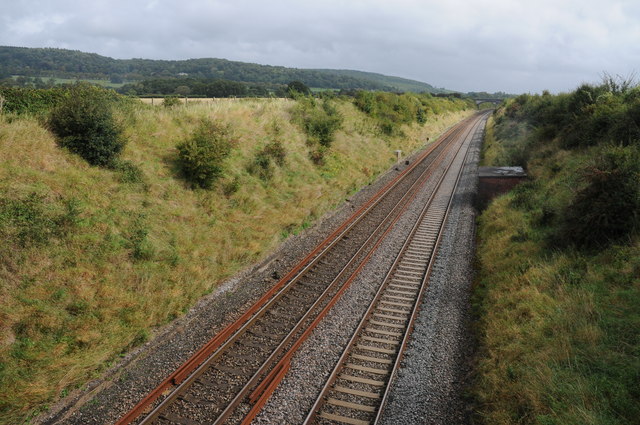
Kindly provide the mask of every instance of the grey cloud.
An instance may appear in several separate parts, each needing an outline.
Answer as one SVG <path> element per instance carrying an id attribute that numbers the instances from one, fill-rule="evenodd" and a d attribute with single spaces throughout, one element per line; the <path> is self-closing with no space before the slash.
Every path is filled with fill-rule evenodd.
<path id="1" fill-rule="evenodd" d="M 134 57 L 172 59 L 216 57 L 267 64 L 319 68 L 349 68 L 414 78 L 437 86 L 466 91 L 475 90 L 521 92 L 542 90 L 567 91 L 584 81 L 595 81 L 603 71 L 627 75 L 637 69 L 640 57 L 640 7 L 634 1 L 616 0 L 607 3 L 593 0 L 541 0 L 535 3 L 504 0 L 463 1 L 373 0 L 336 1 L 276 0 L 268 2 L 253 0 L 193 0 L 180 2 L 161 0 L 128 2 L 119 0 L 76 3 L 68 0 L 10 2 L 2 7 L 0 44 L 36 47 L 61 47 L 93 52 L 118 58 Z"/>

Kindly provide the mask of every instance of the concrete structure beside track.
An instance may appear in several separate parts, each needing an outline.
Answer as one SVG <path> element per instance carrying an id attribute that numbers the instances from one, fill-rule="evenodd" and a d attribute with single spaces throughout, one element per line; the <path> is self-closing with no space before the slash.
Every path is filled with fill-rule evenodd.
<path id="1" fill-rule="evenodd" d="M 478 167 L 479 182 L 477 202 L 478 209 L 484 209 L 493 198 L 507 192 L 527 178 L 527 175 L 522 167 L 516 166 L 506 167 Z"/>

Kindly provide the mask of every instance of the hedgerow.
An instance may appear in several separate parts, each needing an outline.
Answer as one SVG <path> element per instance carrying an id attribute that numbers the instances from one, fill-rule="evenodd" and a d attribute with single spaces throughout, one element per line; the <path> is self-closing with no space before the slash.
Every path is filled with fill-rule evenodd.
<path id="1" fill-rule="evenodd" d="M 620 82 L 607 78 L 599 85 L 582 84 L 574 92 L 553 96 L 547 93 L 540 95 L 521 95 L 509 102 L 497 119 L 496 135 L 506 141 L 503 146 L 508 148 L 503 157 L 514 158 L 522 164 L 498 164 L 509 165 L 547 164 L 544 171 L 550 175 L 566 173 L 564 183 L 547 184 L 547 188 L 555 192 L 541 197 L 537 208 L 542 208 L 542 203 L 546 203 L 546 216 L 554 216 L 554 220 L 547 220 L 549 239 L 553 246 L 573 245 L 579 248 L 591 248 L 615 242 L 638 232 L 638 210 L 640 206 L 640 171 L 638 151 L 640 147 L 640 88 L 624 81 Z M 527 134 L 516 143 L 509 142 L 509 128 L 518 128 L 520 122 L 528 129 Z M 556 205 L 552 208 L 548 207 L 551 202 Z M 571 153 L 564 156 L 563 151 Z"/>
<path id="2" fill-rule="evenodd" d="M 0 86 L 0 97 L 4 98 L 2 112 L 6 113 L 25 114 L 33 114 L 35 115 L 44 113 L 59 104 L 69 96 L 68 90 L 61 88 L 38 89 L 25 87 L 14 87 Z"/>

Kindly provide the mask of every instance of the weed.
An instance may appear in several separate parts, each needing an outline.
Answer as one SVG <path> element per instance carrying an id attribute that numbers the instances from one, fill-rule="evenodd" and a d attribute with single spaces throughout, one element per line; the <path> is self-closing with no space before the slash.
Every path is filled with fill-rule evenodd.
<path id="1" fill-rule="evenodd" d="M 141 214 L 133 220 L 132 226 L 129 232 L 129 239 L 131 250 L 131 255 L 134 260 L 151 260 L 155 254 L 155 248 L 148 237 L 149 230 L 145 216 Z"/>
<path id="2" fill-rule="evenodd" d="M 127 184 L 143 184 L 146 188 L 146 183 L 143 172 L 141 168 L 130 161 L 124 160 L 116 160 L 113 165 L 113 169 L 120 173 L 120 182 Z"/>
<path id="3" fill-rule="evenodd" d="M 247 168 L 250 173 L 256 175 L 262 180 L 267 181 L 273 177 L 274 170 L 273 161 L 278 166 L 283 166 L 285 162 L 286 153 L 282 144 L 279 140 L 274 140 L 266 145 L 266 146 L 256 153 L 252 161 Z"/>
<path id="4" fill-rule="evenodd" d="M 62 237 L 79 222 L 80 209 L 78 201 L 72 198 L 54 203 L 49 202 L 45 196 L 35 191 L 24 197 L 14 199 L 7 196 L 0 197 L 0 233 L 6 243 L 14 242 L 23 247 L 45 244 L 53 237 Z"/>
<path id="5" fill-rule="evenodd" d="M 233 179 L 232 179 L 228 181 L 223 184 L 223 192 L 226 197 L 229 197 L 236 193 L 240 188 L 240 180 L 238 176 L 234 176 Z"/>

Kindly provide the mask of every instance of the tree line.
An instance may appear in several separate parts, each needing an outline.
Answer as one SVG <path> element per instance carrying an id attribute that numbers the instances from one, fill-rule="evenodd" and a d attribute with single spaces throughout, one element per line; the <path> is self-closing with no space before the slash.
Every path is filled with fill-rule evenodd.
<path id="1" fill-rule="evenodd" d="M 199 79 L 211 79 L 260 84 L 287 85 L 290 81 L 299 80 L 311 87 L 338 89 L 357 89 L 391 91 L 432 91 L 433 87 L 428 84 L 370 73 L 354 71 L 343 71 L 323 69 L 302 69 L 263 65 L 212 58 L 181 60 L 177 61 L 165 60 L 132 59 L 120 60 L 85 52 L 51 48 L 29 48 L 0 46 L 0 80 L 11 76 L 38 77 L 45 79 L 50 77 L 88 79 L 106 79 L 114 82 L 135 81 L 150 79 L 184 77 Z"/>

